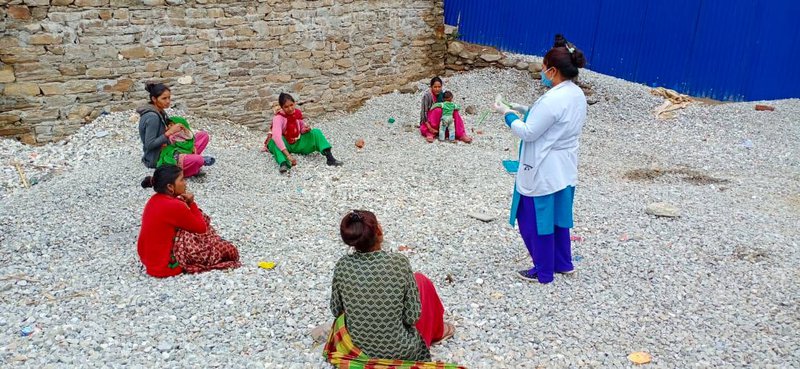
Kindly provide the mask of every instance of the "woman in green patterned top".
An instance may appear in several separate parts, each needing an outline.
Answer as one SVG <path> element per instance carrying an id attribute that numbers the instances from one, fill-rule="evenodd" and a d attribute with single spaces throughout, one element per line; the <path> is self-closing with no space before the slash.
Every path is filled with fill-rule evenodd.
<path id="1" fill-rule="evenodd" d="M 355 210 L 346 215 L 341 223 L 340 230 L 343 241 L 355 249 L 354 253 L 343 256 L 335 265 L 330 306 L 334 317 L 345 314 L 345 324 L 355 345 L 372 358 L 427 361 L 431 360 L 429 346 L 453 335 L 455 327 L 443 321 L 444 309 L 432 282 L 421 273 L 414 273 L 407 258 L 400 254 L 382 251 L 383 232 L 374 213 L 362 210 Z"/>

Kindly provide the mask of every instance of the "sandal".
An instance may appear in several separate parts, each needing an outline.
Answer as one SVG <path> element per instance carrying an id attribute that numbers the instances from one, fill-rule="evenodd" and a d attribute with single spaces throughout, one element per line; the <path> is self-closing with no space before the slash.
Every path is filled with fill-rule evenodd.
<path id="1" fill-rule="evenodd" d="M 444 329 L 443 336 L 437 340 L 435 340 L 430 344 L 433 345 L 438 344 L 453 336 L 455 332 L 455 326 L 450 323 L 445 322 L 444 325 Z"/>

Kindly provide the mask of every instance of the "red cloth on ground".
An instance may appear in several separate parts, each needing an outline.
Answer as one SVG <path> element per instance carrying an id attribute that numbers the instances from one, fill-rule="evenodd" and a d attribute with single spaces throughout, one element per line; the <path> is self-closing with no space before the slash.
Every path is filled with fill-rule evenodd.
<path id="1" fill-rule="evenodd" d="M 145 266 L 147 274 L 159 278 L 175 276 L 183 272 L 181 267 L 169 268 L 174 238 L 179 228 L 194 233 L 204 233 L 207 229 L 202 213 L 195 203 L 188 205 L 183 201 L 172 196 L 155 193 L 148 201 L 144 208 L 142 219 L 142 224 L 137 243 L 137 250 L 141 261 Z"/>
<path id="2" fill-rule="evenodd" d="M 433 341 L 442 338 L 444 331 L 444 307 L 432 282 L 422 273 L 416 272 L 414 274 L 419 292 L 421 305 L 421 314 L 419 319 L 416 324 L 417 329 L 428 347 L 430 347 Z"/>
<path id="3" fill-rule="evenodd" d="M 211 219 L 206 214 L 202 214 L 207 227 L 206 233 L 193 233 L 183 230 L 178 230 L 175 240 L 173 251 L 176 260 L 187 273 L 197 273 L 217 269 L 224 269 L 240 267 L 239 254 L 235 246 L 230 242 L 221 238 L 211 225 Z"/>

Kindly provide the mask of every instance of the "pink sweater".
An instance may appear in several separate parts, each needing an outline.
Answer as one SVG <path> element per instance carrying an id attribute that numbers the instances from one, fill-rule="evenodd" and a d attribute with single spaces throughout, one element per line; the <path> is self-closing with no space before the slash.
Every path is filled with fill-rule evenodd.
<path id="1" fill-rule="evenodd" d="M 272 139 L 275 143 L 279 150 L 284 150 L 286 148 L 283 139 L 283 134 L 286 128 L 287 120 L 286 118 L 279 114 L 276 114 L 273 119 L 272 124 L 271 131 L 271 135 Z M 299 132 L 303 133 L 305 128 L 303 120 L 298 120 L 297 122 L 299 125 Z"/>

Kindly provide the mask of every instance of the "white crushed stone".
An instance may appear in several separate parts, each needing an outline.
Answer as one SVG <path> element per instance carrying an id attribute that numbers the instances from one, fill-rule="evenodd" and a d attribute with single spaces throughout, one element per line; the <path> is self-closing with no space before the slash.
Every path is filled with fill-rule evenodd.
<path id="1" fill-rule="evenodd" d="M 135 246 L 142 208 L 151 192 L 138 186 L 147 171 L 141 164 L 137 124 L 129 119 L 131 111 L 102 116 L 65 141 L 32 148 L 7 139 L 0 142 L 0 362 L 31 367 L 219 367 L 318 368 L 326 366 L 309 333 L 312 328 L 331 319 L 328 304 L 333 264 L 347 250 L 338 237 L 338 221 L 350 208 L 375 210 L 386 232 L 386 249 L 408 246 L 412 265 L 434 281 L 447 309 L 447 319 L 458 325 L 455 337 L 432 349 L 435 359 L 461 362 L 471 368 L 570 367 L 626 367 L 629 352 L 646 351 L 654 356 L 650 367 L 799 367 L 800 300 L 798 230 L 800 222 L 800 99 L 772 101 L 775 112 L 756 112 L 752 103 L 692 106 L 679 112 L 673 121 L 655 121 L 651 111 L 662 102 L 647 87 L 586 71 L 581 79 L 595 87 L 582 140 L 574 235 L 584 238 L 573 247 L 578 273 L 546 285 L 523 283 L 510 274 L 531 263 L 519 236 L 506 222 L 514 178 L 503 171 L 500 160 L 512 158 L 515 142 L 497 113 L 476 127 L 477 115 L 464 116 L 475 140 L 474 144 L 425 143 L 413 126 L 418 116 L 419 94 L 391 94 L 375 97 L 358 111 L 308 119 L 327 134 L 343 167 L 330 169 L 319 154 L 300 158 L 290 178 L 280 176 L 271 157 L 258 151 L 266 134 L 195 116 L 190 122 L 212 134 L 208 153 L 218 158 L 203 180 L 191 180 L 189 187 L 222 236 L 238 245 L 244 265 L 241 269 L 157 280 L 140 272 Z M 509 70 L 480 70 L 445 79 L 445 86 L 455 92 L 456 102 L 485 110 L 498 92 L 519 103 L 531 102 L 544 91 L 528 73 Z M 729 182 L 699 185 L 684 181 L 680 174 L 669 174 L 644 182 L 623 177 L 629 169 L 690 168 Z M 646 204 L 665 201 L 680 208 L 681 218 L 657 218 L 644 213 Z M 22 189 L 13 162 L 20 162 L 28 177 L 39 184 Z M 487 224 L 469 215 L 477 212 L 499 218 Z M 257 261 L 277 261 L 275 270 L 258 269 Z M 19 335 L 27 325 L 36 328 L 29 337 Z M 353 145 L 359 137 L 367 143 L 361 151 Z"/>

